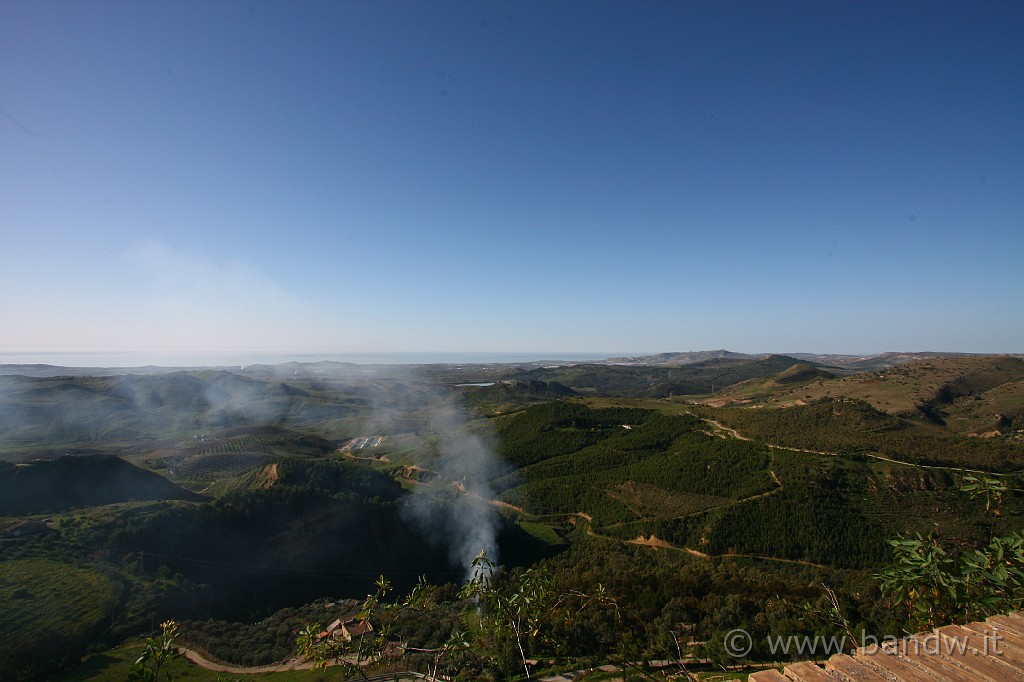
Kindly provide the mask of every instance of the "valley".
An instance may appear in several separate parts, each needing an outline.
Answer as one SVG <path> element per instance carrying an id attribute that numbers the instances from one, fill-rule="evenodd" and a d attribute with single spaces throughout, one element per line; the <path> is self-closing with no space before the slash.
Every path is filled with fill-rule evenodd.
<path id="1" fill-rule="evenodd" d="M 722 634 L 740 626 L 759 636 L 833 631 L 825 604 L 834 592 L 851 627 L 896 634 L 912 626 L 913 613 L 882 596 L 877 576 L 892 560 L 890 538 L 941 535 L 969 548 L 1024 528 L 1024 360 L 1010 356 L 913 356 L 880 360 L 862 372 L 864 360 L 710 353 L 557 365 L 361 366 L 342 363 L 100 373 L 6 366 L 0 376 L 0 531 L 0 594 L 9 608 L 0 622 L 0 670 L 17 680 L 65 672 L 71 679 L 124 679 L 124 650 L 169 617 L 182 622 L 181 643 L 222 666 L 268 666 L 293 658 L 300 628 L 354 613 L 382 575 L 401 596 L 425 576 L 429 607 L 403 613 L 388 636 L 408 651 L 380 669 L 429 671 L 432 650 L 462 628 L 480 638 L 463 656 L 446 661 L 454 675 L 513 678 L 524 673 L 484 632 L 458 593 L 481 549 L 502 566 L 498 586 L 542 570 L 580 612 L 569 623 L 549 614 L 537 624 L 546 636 L 529 642 L 537 673 L 624 661 L 689 659 L 695 675 L 771 657 L 763 647 L 734 662 L 720 650 Z M 979 474 L 1002 482 L 997 516 L 971 488 Z"/>

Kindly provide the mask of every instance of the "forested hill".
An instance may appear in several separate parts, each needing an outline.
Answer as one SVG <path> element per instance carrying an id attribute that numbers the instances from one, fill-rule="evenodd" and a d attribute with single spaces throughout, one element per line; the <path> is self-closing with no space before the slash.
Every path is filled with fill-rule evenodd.
<path id="1" fill-rule="evenodd" d="M 59 459 L 16 465 L 0 461 L 0 516 L 15 516 L 56 512 L 78 507 L 101 505 L 134 500 L 201 500 L 201 496 L 185 490 L 156 473 L 141 469 L 113 455 L 70 455 Z"/>
<path id="2" fill-rule="evenodd" d="M 543 403 L 497 418 L 502 455 L 517 467 L 516 473 L 494 482 L 503 500 L 540 518 L 567 517 L 586 520 L 588 533 L 625 542 L 675 547 L 695 555 L 746 556 L 860 570 L 884 564 L 887 554 L 886 539 L 900 533 L 925 533 L 937 526 L 973 543 L 989 527 L 982 504 L 962 491 L 964 473 L 955 467 L 924 468 L 894 463 L 876 454 L 887 447 L 907 461 L 945 458 L 950 462 L 993 465 L 993 454 L 1013 454 L 1006 444 L 967 438 L 877 412 L 862 402 L 834 400 L 790 409 L 714 408 L 657 401 L 629 401 L 629 405 L 646 404 L 659 409 L 614 406 L 615 400 L 578 400 Z M 1023 499 L 1007 497 L 999 527 L 1019 528 Z M 737 427 L 743 438 L 717 426 L 717 421 Z"/>

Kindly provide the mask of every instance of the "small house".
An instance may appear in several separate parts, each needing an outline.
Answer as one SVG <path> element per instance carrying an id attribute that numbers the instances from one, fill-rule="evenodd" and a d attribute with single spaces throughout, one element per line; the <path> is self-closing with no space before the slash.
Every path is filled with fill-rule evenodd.
<path id="1" fill-rule="evenodd" d="M 358 637 L 374 631 L 371 622 L 352 618 L 345 621 L 338 619 L 329 624 L 325 632 L 320 633 L 320 639 L 329 636 L 334 637 L 337 641 L 349 642 Z"/>

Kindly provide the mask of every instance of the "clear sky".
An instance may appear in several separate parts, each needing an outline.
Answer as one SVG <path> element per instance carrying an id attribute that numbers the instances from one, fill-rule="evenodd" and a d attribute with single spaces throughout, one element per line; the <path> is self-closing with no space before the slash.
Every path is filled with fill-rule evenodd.
<path id="1" fill-rule="evenodd" d="M 0 10 L 0 352 L 120 350 L 330 352 L 503 351 L 655 352 L 723 348 L 744 352 L 1024 351 L 1024 2 L 975 2 L 412 2 L 68 2 L 5 0 Z"/>

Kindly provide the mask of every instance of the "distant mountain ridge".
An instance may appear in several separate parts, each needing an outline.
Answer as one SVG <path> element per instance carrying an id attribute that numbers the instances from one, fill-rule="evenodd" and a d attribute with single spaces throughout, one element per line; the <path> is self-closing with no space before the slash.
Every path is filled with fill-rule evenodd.
<path id="1" fill-rule="evenodd" d="M 435 370 L 456 367 L 492 369 L 509 368 L 534 369 L 594 365 L 634 367 L 681 367 L 700 363 L 758 361 L 786 357 L 834 371 L 849 372 L 876 371 L 919 360 L 999 356 L 1024 358 L 1024 353 L 970 353 L 937 351 L 903 352 L 894 351 L 865 355 L 794 352 L 790 353 L 744 353 L 718 349 L 714 350 L 667 352 L 646 355 L 609 357 L 602 359 L 480 363 L 475 361 L 419 364 L 358 364 L 349 362 L 323 361 L 310 362 L 294 361 L 271 364 L 188 367 L 143 366 L 137 367 L 79 367 L 39 364 L 0 364 L 0 377 L 23 377 L 28 378 L 153 376 L 189 372 L 220 372 L 253 379 L 275 379 L 283 381 L 298 377 L 320 377 L 338 379 L 362 378 L 414 371 Z M 486 375 L 481 381 L 503 376 L 499 373 Z"/>
<path id="2" fill-rule="evenodd" d="M 792 353 L 791 356 L 819 365 L 830 365 L 858 371 L 868 371 L 882 369 L 919 360 L 978 357 L 993 355 L 988 353 L 969 353 L 925 351 L 921 352 L 888 352 L 865 356 L 840 355 L 836 354 L 820 354 Z"/>
<path id="3" fill-rule="evenodd" d="M 623 357 L 611 358 L 600 361 L 597 364 L 645 365 L 650 366 L 668 365 L 677 366 L 723 359 L 750 360 L 764 358 L 772 354 L 759 354 L 755 355 L 735 352 L 720 349 L 716 350 L 680 352 L 667 352 L 646 356 Z"/>
<path id="4" fill-rule="evenodd" d="M 819 366 L 836 367 L 853 371 L 867 371 L 876 370 L 925 359 L 934 359 L 980 357 L 995 355 L 1006 355 L 1010 357 L 1021 357 L 1021 354 L 971 353 L 930 351 L 916 352 L 887 352 L 863 356 L 843 354 L 789 353 L 774 353 L 748 354 L 719 349 L 715 350 L 680 352 L 667 352 L 644 356 L 609 358 L 596 364 L 613 364 L 647 366 L 679 366 L 721 359 L 754 360 L 783 356 L 790 357 Z"/>

